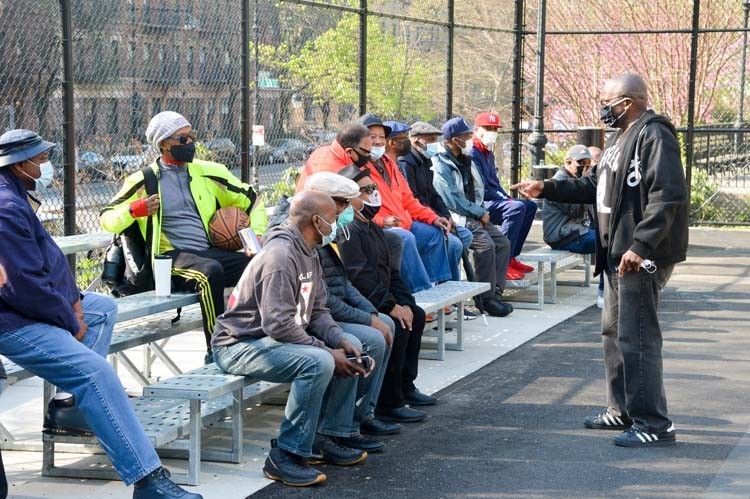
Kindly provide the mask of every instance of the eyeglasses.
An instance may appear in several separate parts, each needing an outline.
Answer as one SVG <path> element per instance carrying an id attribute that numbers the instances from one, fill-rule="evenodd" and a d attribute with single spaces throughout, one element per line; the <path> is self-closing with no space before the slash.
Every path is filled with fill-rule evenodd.
<path id="1" fill-rule="evenodd" d="M 351 201 L 350 199 L 339 197 L 333 197 L 332 195 L 332 199 L 337 203 L 340 203 L 345 205 L 349 205 Z"/>
<path id="2" fill-rule="evenodd" d="M 625 95 L 621 95 L 616 97 L 615 97 L 605 100 L 600 100 L 599 102 L 602 108 L 603 107 L 610 107 L 615 103 L 619 103 L 619 101 L 617 100 L 631 99 L 629 96 Z"/>
<path id="3" fill-rule="evenodd" d="M 193 142 L 195 142 L 195 137 L 191 134 L 181 134 L 183 135 L 171 136 L 164 140 L 178 140 L 181 145 L 188 143 L 188 141 Z"/>
<path id="4" fill-rule="evenodd" d="M 378 190 L 377 184 L 373 183 L 372 184 L 368 184 L 360 187 L 359 190 L 363 193 L 372 194 L 373 192 Z"/>

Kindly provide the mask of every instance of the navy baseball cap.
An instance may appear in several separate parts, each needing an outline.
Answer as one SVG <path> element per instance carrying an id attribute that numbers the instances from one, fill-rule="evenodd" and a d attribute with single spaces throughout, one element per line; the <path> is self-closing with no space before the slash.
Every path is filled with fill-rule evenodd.
<path id="1" fill-rule="evenodd" d="M 386 137 L 391 133 L 391 127 L 387 125 L 382 121 L 380 117 L 372 113 L 367 113 L 359 117 L 357 121 L 366 127 L 370 128 L 368 127 L 375 125 L 382 126 L 384 129 Z"/>
<path id="2" fill-rule="evenodd" d="M 411 130 L 411 127 L 408 125 L 400 122 L 394 121 L 385 121 L 384 124 L 392 130 L 388 133 L 386 135 L 387 138 L 393 135 Z"/>
<path id="3" fill-rule="evenodd" d="M 17 129 L 6 132 L 0 136 L 0 167 L 6 166 L 18 163 L 34 157 L 52 148 L 55 144 L 43 140 L 41 136 L 32 131 L 23 129 Z"/>
<path id="4" fill-rule="evenodd" d="M 449 120 L 444 123 L 441 128 L 442 129 L 442 133 L 445 139 L 449 139 L 469 132 L 473 132 L 474 127 L 470 125 L 466 122 L 464 118 L 460 117 L 456 117 Z"/>

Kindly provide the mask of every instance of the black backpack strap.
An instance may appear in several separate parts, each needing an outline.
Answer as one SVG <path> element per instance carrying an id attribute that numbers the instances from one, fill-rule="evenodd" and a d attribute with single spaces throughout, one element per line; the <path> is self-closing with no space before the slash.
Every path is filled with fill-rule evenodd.
<path id="1" fill-rule="evenodd" d="M 158 193 L 158 179 L 155 172 L 151 166 L 146 166 L 141 170 L 144 177 L 145 186 L 147 197 Z M 151 263 L 152 257 L 153 229 L 153 218 L 158 215 L 153 215 L 148 217 L 147 223 L 145 247 L 146 251 L 146 261 Z"/>

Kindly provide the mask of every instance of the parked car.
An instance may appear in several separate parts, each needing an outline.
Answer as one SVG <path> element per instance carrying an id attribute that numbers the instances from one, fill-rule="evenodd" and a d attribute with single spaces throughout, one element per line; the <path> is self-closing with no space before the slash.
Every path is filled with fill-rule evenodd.
<path id="1" fill-rule="evenodd" d="M 128 146 L 110 158 L 114 175 L 124 176 L 134 172 L 146 166 L 152 162 L 156 156 L 156 151 L 150 146 L 146 147 Z"/>
<path id="2" fill-rule="evenodd" d="M 217 138 L 206 140 L 203 143 L 206 148 L 212 155 L 211 159 L 216 162 L 221 163 L 231 168 L 237 166 L 239 162 L 239 159 L 237 155 L 237 148 L 230 138 L 226 137 L 217 137 Z"/>
<path id="3" fill-rule="evenodd" d="M 83 179 L 88 180 L 104 180 L 108 175 L 108 166 L 106 158 L 98 152 L 85 150 L 76 149 L 75 160 L 74 159 L 76 175 L 79 181 Z M 55 178 L 61 181 L 64 175 L 63 166 L 64 159 L 63 154 L 63 148 L 61 144 L 56 144 L 49 152 L 49 160 L 53 165 L 55 169 Z"/>
<path id="4" fill-rule="evenodd" d="M 76 172 L 86 174 L 90 180 L 104 180 L 108 176 L 106 160 L 102 154 L 92 151 L 81 151 L 77 154 L 76 165 Z"/>
<path id="5" fill-rule="evenodd" d="M 307 157 L 308 151 L 308 147 L 305 143 L 298 139 L 292 138 L 283 138 L 281 139 L 273 139 L 268 142 L 271 148 L 269 155 L 269 163 L 289 163 L 293 161 L 302 161 Z"/>

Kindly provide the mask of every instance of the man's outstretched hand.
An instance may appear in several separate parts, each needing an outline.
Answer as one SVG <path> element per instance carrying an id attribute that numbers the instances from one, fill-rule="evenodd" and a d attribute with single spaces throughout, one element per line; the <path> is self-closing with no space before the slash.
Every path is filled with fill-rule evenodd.
<path id="1" fill-rule="evenodd" d="M 510 186 L 511 190 L 517 189 L 522 196 L 526 198 L 540 198 L 544 185 L 544 181 L 526 181 Z"/>

